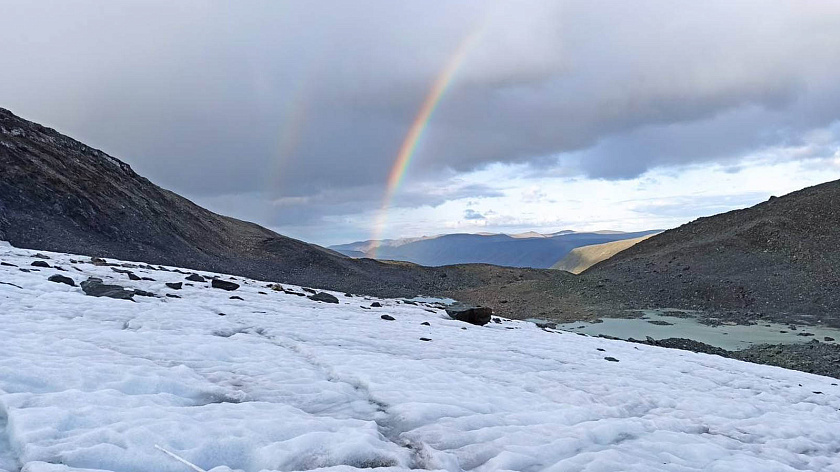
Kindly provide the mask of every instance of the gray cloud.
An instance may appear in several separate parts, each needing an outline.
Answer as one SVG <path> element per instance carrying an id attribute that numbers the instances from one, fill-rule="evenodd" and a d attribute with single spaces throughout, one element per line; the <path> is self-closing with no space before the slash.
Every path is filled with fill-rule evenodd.
<path id="1" fill-rule="evenodd" d="M 482 220 L 486 219 L 484 215 L 472 209 L 466 209 L 464 213 L 464 219 L 469 220 Z"/>
<path id="2" fill-rule="evenodd" d="M 432 83 L 468 34 L 481 32 L 424 132 L 406 178 L 425 190 L 398 192 L 395 205 L 416 206 L 486 193 L 487 189 L 459 187 L 457 191 L 442 185 L 461 173 L 495 162 L 529 164 L 543 175 L 576 173 L 598 178 L 623 179 L 637 176 L 653 167 L 734 160 L 757 150 L 796 143 L 813 130 L 830 126 L 840 115 L 840 4 L 833 1 L 638 1 L 633 3 L 586 1 L 462 1 L 432 6 L 423 1 L 289 2 L 210 3 L 194 1 L 63 2 L 53 1 L 24 2 L 4 11 L 4 73 L 0 75 L 0 104 L 30 119 L 46 123 L 130 162 L 137 170 L 162 185 L 272 225 L 313 224 L 328 217 L 377 209 L 397 152 Z"/>

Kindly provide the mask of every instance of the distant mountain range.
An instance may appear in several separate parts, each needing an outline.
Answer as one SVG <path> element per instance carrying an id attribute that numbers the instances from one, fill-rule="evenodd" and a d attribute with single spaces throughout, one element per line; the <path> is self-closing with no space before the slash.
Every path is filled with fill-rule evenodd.
<path id="1" fill-rule="evenodd" d="M 579 274 L 598 262 L 604 261 L 642 241 L 659 233 L 655 233 L 635 238 L 626 239 L 610 242 L 578 247 L 571 250 L 566 256 L 551 267 L 553 269 L 564 270 L 575 274 Z"/>
<path id="2" fill-rule="evenodd" d="M 440 266 L 456 264 L 479 263 L 513 267 L 550 268 L 573 249 L 578 247 L 636 238 L 656 233 L 661 230 L 633 232 L 605 231 L 580 232 L 566 230 L 548 234 L 533 232 L 510 234 L 480 233 L 476 234 L 462 233 L 389 240 L 375 241 L 361 241 L 347 244 L 330 246 L 330 249 L 355 258 L 370 257 L 374 255 L 377 259 L 386 260 L 406 261 L 426 266 Z"/>

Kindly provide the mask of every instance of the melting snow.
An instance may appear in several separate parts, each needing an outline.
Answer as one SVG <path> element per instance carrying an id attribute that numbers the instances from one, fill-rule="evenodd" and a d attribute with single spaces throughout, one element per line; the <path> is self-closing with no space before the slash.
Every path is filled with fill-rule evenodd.
<path id="1" fill-rule="evenodd" d="M 544 330 L 528 323 L 508 320 L 479 327 L 451 320 L 440 310 L 382 299 L 383 308 L 368 308 L 373 300 L 334 293 L 340 304 L 322 303 L 267 288 L 265 282 L 235 278 L 242 288 L 232 293 L 198 282 L 175 291 L 164 282 L 185 282 L 185 273 L 135 268 L 135 275 L 156 279 L 135 281 L 106 267 L 69 260 L 89 258 L 50 253 L 48 263 L 67 269 L 42 268 L 28 272 L 35 252 L 0 245 L 0 261 L 17 265 L 0 267 L 0 461 L 0 471 L 57 472 L 83 471 L 188 472 L 195 469 L 160 450 L 157 445 L 201 469 L 214 471 L 404 469 L 560 471 L 736 471 L 840 471 L 840 390 L 835 379 L 704 355 Z M 53 273 L 73 277 L 77 284 L 89 276 L 158 294 L 129 301 L 85 296 L 80 288 L 46 281 Z M 397 321 L 379 319 L 387 313 Z"/>

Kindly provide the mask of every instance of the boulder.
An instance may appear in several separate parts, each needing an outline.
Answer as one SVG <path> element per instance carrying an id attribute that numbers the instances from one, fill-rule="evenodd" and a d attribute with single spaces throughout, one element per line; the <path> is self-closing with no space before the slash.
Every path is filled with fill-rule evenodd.
<path id="1" fill-rule="evenodd" d="M 174 290 L 178 290 L 182 289 L 183 283 L 181 282 L 175 282 L 173 283 L 165 283 L 165 285 L 169 288 Z"/>
<path id="2" fill-rule="evenodd" d="M 131 300 L 135 293 L 133 290 L 126 290 L 123 286 L 104 284 L 102 279 L 91 277 L 80 283 L 82 289 L 86 295 L 97 297 L 106 297 L 118 299 L 126 299 Z"/>
<path id="3" fill-rule="evenodd" d="M 193 273 L 186 277 L 186 280 L 197 282 L 206 282 L 205 278 L 197 274 Z"/>
<path id="4" fill-rule="evenodd" d="M 57 275 L 49 276 L 48 281 L 59 283 L 63 283 L 75 287 L 76 285 L 73 279 L 72 278 L 56 274 Z"/>
<path id="5" fill-rule="evenodd" d="M 477 325 L 484 325 L 491 321 L 493 313 L 492 308 L 479 306 L 463 305 L 452 305 L 446 308 L 446 311 L 449 316 L 454 319 Z"/>
<path id="6" fill-rule="evenodd" d="M 46 262 L 41 260 L 38 260 L 33 262 L 32 261 L 31 266 L 37 267 L 48 268 L 52 267 Z"/>
<path id="7" fill-rule="evenodd" d="M 395 318 L 389 315 L 385 314 L 386 315 L 381 315 L 381 317 L 380 317 L 382 320 L 393 321 L 395 320 Z"/>
<path id="8" fill-rule="evenodd" d="M 211 283 L 211 287 L 229 291 L 237 290 L 241 286 L 238 284 L 218 279 L 212 279 Z"/>
<path id="9" fill-rule="evenodd" d="M 381 304 L 380 302 L 374 302 L 369 306 L 374 307 L 378 308 L 383 306 Z"/>
<path id="10" fill-rule="evenodd" d="M 325 292 L 319 292 L 315 294 L 308 296 L 309 299 L 322 302 L 331 303 L 335 303 L 336 305 L 340 301 L 334 296 Z"/>

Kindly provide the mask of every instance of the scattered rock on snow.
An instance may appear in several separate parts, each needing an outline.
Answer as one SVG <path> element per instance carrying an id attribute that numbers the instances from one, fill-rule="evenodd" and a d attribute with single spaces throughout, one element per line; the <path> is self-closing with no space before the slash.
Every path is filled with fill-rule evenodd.
<path id="1" fill-rule="evenodd" d="M 382 307 L 381 303 L 379 302 L 374 302 L 369 306 L 379 308 L 377 307 Z"/>
<path id="2" fill-rule="evenodd" d="M 453 305 L 446 308 L 446 312 L 451 318 L 477 325 L 484 325 L 491 321 L 493 313 L 492 309 L 488 307 L 465 305 Z"/>
<path id="3" fill-rule="evenodd" d="M 389 315 L 385 314 L 386 315 L 381 315 L 381 317 L 380 318 L 384 320 L 393 321 L 395 320 L 395 318 Z"/>
<path id="4" fill-rule="evenodd" d="M 609 356 L 608 356 L 604 358 L 604 359 L 611 362 L 619 362 L 619 360 L 613 357 Z"/>
<path id="5" fill-rule="evenodd" d="M 29 265 L 36 267 L 49 268 L 52 267 L 47 263 L 41 260 L 38 260 L 33 262 Z"/>
<path id="6" fill-rule="evenodd" d="M 430 326 L 430 323 L 428 322 L 422 322 L 421 325 L 426 326 Z"/>
<path id="7" fill-rule="evenodd" d="M 330 294 L 324 292 L 320 292 L 315 294 L 308 297 L 309 299 L 328 303 L 339 303 L 339 300 L 334 296 Z"/>
<path id="8" fill-rule="evenodd" d="M 211 284 L 212 287 L 229 291 L 237 290 L 240 286 L 239 284 L 218 279 L 212 279 Z"/>
<path id="9" fill-rule="evenodd" d="M 174 290 L 178 290 L 182 289 L 183 283 L 181 282 L 169 282 L 164 284 L 169 288 Z"/>
<path id="10" fill-rule="evenodd" d="M 135 293 L 133 290 L 126 290 L 123 286 L 104 284 L 102 279 L 91 277 L 81 283 L 80 286 L 86 295 L 97 297 L 106 297 L 118 299 L 126 299 L 131 300 Z"/>
<path id="11" fill-rule="evenodd" d="M 197 274 L 193 273 L 186 277 L 186 280 L 197 282 L 206 282 L 205 278 Z"/>
<path id="12" fill-rule="evenodd" d="M 59 283 L 63 283 L 72 286 L 76 286 L 75 282 L 72 278 L 56 274 L 57 275 L 49 276 L 48 281 Z"/>
<path id="13" fill-rule="evenodd" d="M 17 265 L 11 263 L 5 262 L 0 262 L 0 266 L 17 267 Z"/>
<path id="14" fill-rule="evenodd" d="M 241 300 L 245 301 L 244 300 L 242 297 L 236 296 L 232 296 L 230 297 L 229 298 L 229 299 L 236 300 Z"/>
<path id="15" fill-rule="evenodd" d="M 424 341 L 429 342 L 433 340 L 429 338 L 422 337 L 421 336 L 420 341 Z"/>

